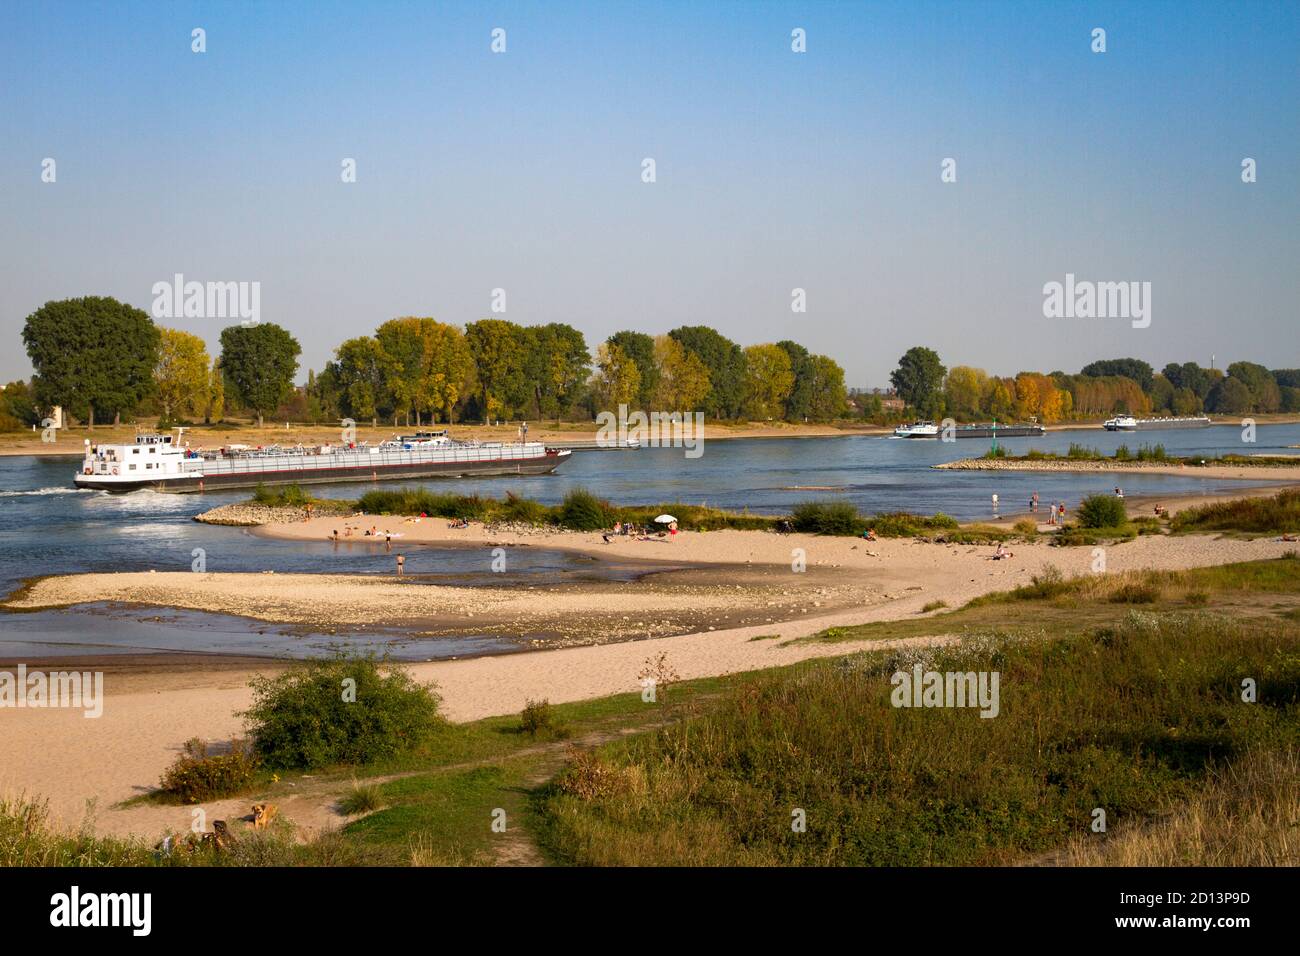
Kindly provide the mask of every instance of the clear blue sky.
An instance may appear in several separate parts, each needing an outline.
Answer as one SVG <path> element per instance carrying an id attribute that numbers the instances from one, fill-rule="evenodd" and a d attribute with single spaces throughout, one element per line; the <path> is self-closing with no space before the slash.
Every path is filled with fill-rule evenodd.
<path id="1" fill-rule="evenodd" d="M 19 336 L 25 316 L 48 299 L 104 293 L 149 309 L 152 285 L 180 271 L 187 279 L 260 281 L 263 319 L 283 324 L 302 341 L 304 367 L 320 367 L 338 342 L 404 313 L 461 323 L 489 315 L 491 289 L 506 288 L 509 320 L 571 322 L 594 344 L 621 327 L 659 333 L 682 323 L 709 323 L 744 344 L 790 337 L 840 360 L 852 385 L 883 384 L 900 353 L 915 343 L 934 346 L 948 364 L 977 364 L 995 373 L 1078 368 L 1091 359 L 1131 354 L 1154 362 L 1250 359 L 1275 367 L 1300 367 L 1300 2 L 1146 3 L 971 2 L 819 3 L 29 3 L 7 0 L 0 20 L 0 379 L 30 374 Z M 1151 281 L 1152 327 L 1134 330 L 1126 320 L 1044 319 L 1041 286 L 1070 272 L 1084 279 Z M 221 320 L 181 319 L 169 323 L 217 342 Z M 1258 160 L 1258 183 L 1240 182 L 1242 157 Z M 42 158 L 57 159 L 58 183 L 40 183 Z M 957 158 L 958 182 L 940 183 L 942 158 Z M 793 287 L 807 289 L 808 313 L 790 313 Z M 357 159 L 358 183 L 340 182 L 342 158 Z M 507 53 L 489 51 L 492 28 L 507 29 Z M 792 28 L 807 30 L 807 54 L 790 52 Z M 1090 52 L 1092 28 L 1107 29 L 1107 53 Z M 190 52 L 192 28 L 206 28 L 208 52 Z M 658 182 L 640 182 L 642 158 L 656 159 Z"/>

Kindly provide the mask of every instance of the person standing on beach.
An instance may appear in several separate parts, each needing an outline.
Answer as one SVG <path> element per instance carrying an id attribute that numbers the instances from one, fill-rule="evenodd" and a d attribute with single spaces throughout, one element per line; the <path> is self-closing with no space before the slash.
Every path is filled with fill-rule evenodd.
<path id="1" fill-rule="evenodd" d="M 400 553 L 396 555 L 396 572 L 398 576 L 403 576 L 404 572 L 404 556 Z"/>

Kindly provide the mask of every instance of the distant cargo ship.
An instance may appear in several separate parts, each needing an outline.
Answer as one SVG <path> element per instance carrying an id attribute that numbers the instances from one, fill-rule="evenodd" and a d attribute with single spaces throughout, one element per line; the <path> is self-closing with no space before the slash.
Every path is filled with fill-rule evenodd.
<path id="1" fill-rule="evenodd" d="M 956 438 L 1027 437 L 1038 437 L 1046 434 L 1043 426 L 1036 424 L 1010 425 L 974 424 L 953 427 L 953 433 Z M 895 437 L 908 438 L 932 438 L 941 437 L 941 427 L 930 421 L 919 421 L 908 425 L 898 426 L 894 432 Z"/>
<path id="2" fill-rule="evenodd" d="M 543 474 L 551 472 L 573 454 L 567 449 L 551 449 L 540 443 L 462 442 L 450 440 L 446 431 L 420 432 L 374 445 L 361 444 L 251 448 L 235 444 L 218 450 L 193 450 L 178 446 L 170 435 L 141 434 L 129 445 L 87 445 L 82 468 L 74 479 L 76 487 L 118 491 L 146 488 L 164 492 L 201 492 L 209 490 L 298 483 L 303 484 L 416 478 Z"/>
<path id="3" fill-rule="evenodd" d="M 1205 427 L 1213 423 L 1207 416 L 1196 416 L 1153 418 L 1138 419 L 1131 416 L 1116 416 L 1105 421 L 1102 426 L 1109 431 L 1126 431 Z"/>

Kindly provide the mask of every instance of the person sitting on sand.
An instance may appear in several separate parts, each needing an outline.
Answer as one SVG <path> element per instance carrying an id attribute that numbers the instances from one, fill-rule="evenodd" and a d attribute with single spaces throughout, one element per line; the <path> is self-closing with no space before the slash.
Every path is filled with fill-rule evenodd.
<path id="1" fill-rule="evenodd" d="M 1003 542 L 999 541 L 994 554 L 991 560 L 1000 560 L 1014 557 L 1014 553 L 1007 549 L 1005 547 Z"/>
<path id="2" fill-rule="evenodd" d="M 876 533 L 873 528 L 869 528 L 861 535 L 865 540 L 872 541 L 878 540 Z"/>

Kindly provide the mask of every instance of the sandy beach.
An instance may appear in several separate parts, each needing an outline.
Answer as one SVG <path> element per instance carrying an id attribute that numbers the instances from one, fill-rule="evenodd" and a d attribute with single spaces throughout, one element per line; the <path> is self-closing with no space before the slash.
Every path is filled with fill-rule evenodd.
<path id="1" fill-rule="evenodd" d="M 1071 575 L 1089 570 L 1092 550 L 1017 543 L 1013 560 L 990 561 L 991 548 L 922 543 L 898 538 L 880 541 L 732 531 L 684 533 L 669 544 L 624 540 L 605 546 L 599 535 L 555 532 L 526 535 L 483 529 L 450 530 L 445 520 L 426 520 L 414 526 L 390 520 L 407 535 L 403 544 L 458 542 L 467 547 L 547 547 L 634 558 L 663 553 L 698 570 L 735 574 L 743 601 L 752 602 L 755 587 L 788 592 L 770 607 L 738 609 L 724 590 L 700 592 L 690 613 L 723 620 L 739 611 L 764 619 L 659 638 L 635 626 L 622 633 L 638 640 L 412 665 L 416 678 L 438 683 L 448 718 L 459 722 L 520 711 L 527 699 L 546 698 L 557 703 L 639 690 L 637 675 L 650 657 L 662 651 L 683 680 L 776 666 L 814 657 L 843 655 L 875 644 L 794 645 L 762 637 L 799 638 L 830 627 L 916 616 L 929 601 L 942 600 L 953 608 L 976 596 L 1022 584 L 1051 564 Z M 94 828 L 101 833 L 135 833 L 150 837 L 189 823 L 187 808 L 148 806 L 116 809 L 113 804 L 151 789 L 187 738 L 225 739 L 242 731 L 238 712 L 250 703 L 247 679 L 256 669 L 279 670 L 282 663 L 208 670 L 197 660 L 192 669 L 107 667 L 103 716 L 86 720 L 78 710 L 22 709 L 0 713 L 0 788 L 49 796 L 53 812 L 69 827 L 82 822 L 88 800 L 95 800 Z M 459 617 L 462 633 L 473 625 L 468 613 L 496 615 L 499 624 L 511 614 L 574 615 L 621 626 L 623 613 L 600 588 L 572 587 L 518 593 L 417 584 L 393 576 L 146 573 L 74 575 L 43 580 L 17 598 L 23 608 L 105 600 L 241 611 L 271 621 L 337 616 L 339 625 L 355 620 L 356 608 L 388 606 L 396 598 L 415 607 L 406 624 L 432 608 Z M 1296 545 L 1278 541 L 1146 536 L 1108 549 L 1108 569 L 1181 568 L 1279 556 Z M 685 598 L 654 576 L 629 586 L 626 600 L 658 615 Z M 333 521 L 319 519 L 263 529 L 264 534 L 323 538 Z M 319 827 L 339 822 L 304 801 L 300 822 Z M 804 549 L 808 570 L 800 574 L 790 568 L 794 550 Z M 237 809 L 235 801 L 212 808 L 224 813 Z M 743 580 L 746 570 L 769 577 Z"/>

